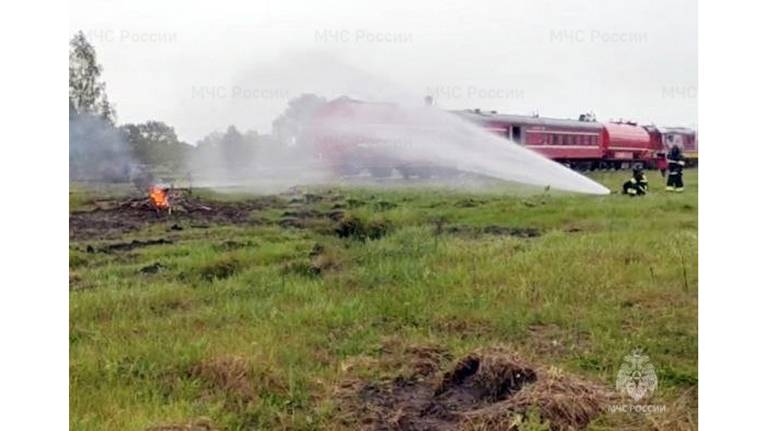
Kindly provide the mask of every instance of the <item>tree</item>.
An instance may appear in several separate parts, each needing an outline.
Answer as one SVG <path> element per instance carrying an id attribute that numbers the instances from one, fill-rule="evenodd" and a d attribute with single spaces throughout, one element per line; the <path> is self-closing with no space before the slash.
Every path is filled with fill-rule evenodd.
<path id="1" fill-rule="evenodd" d="M 130 149 L 115 126 L 116 114 L 106 95 L 105 84 L 100 78 L 102 70 L 96 59 L 95 49 L 87 40 L 82 32 L 78 32 L 70 41 L 69 64 L 69 129 L 70 175 L 72 179 L 85 180 L 120 181 L 128 178 L 135 164 Z"/>
<path id="2" fill-rule="evenodd" d="M 307 123 L 312 117 L 316 111 L 326 103 L 326 99 L 322 97 L 312 94 L 302 94 L 302 95 L 289 101 L 287 110 L 273 121 L 273 134 L 281 141 L 288 144 L 292 144 L 296 143 L 303 131 Z"/>
<path id="3" fill-rule="evenodd" d="M 95 49 L 88 41 L 81 30 L 70 40 L 69 67 L 69 109 L 70 117 L 81 115 L 90 115 L 99 116 L 110 124 L 114 125 L 116 118 L 115 110 L 109 102 L 106 93 L 106 84 L 100 80 L 102 68 L 97 62 Z"/>
<path id="4" fill-rule="evenodd" d="M 230 125 L 226 131 L 222 139 L 221 144 L 222 153 L 227 164 L 232 169 L 237 167 L 241 164 L 248 161 L 248 155 L 246 154 L 243 136 L 234 125 Z"/>
<path id="5" fill-rule="evenodd" d="M 158 167 L 162 166 L 174 170 L 181 169 L 192 147 L 184 142 L 179 141 L 174 128 L 160 121 L 149 121 L 139 124 L 124 124 L 119 129 L 138 161 L 147 166 Z"/>

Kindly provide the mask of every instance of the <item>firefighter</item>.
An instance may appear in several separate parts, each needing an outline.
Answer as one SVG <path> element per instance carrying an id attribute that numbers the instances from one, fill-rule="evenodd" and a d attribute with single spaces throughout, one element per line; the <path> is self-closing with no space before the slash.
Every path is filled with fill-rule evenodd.
<path id="1" fill-rule="evenodd" d="M 633 169 L 633 173 L 632 178 L 628 181 L 624 183 L 623 188 L 623 193 L 632 196 L 640 196 L 645 195 L 648 191 L 648 182 L 646 177 L 641 166 L 635 166 Z"/>
<path id="2" fill-rule="evenodd" d="M 666 175 L 668 167 L 668 162 L 666 158 L 666 154 L 662 152 L 661 153 L 657 153 L 657 167 L 659 170 L 661 174 L 662 178 L 666 178 Z"/>
<path id="3" fill-rule="evenodd" d="M 667 156 L 667 160 L 669 165 L 669 172 L 668 172 L 666 189 L 667 191 L 684 192 L 683 175 L 683 168 L 685 164 L 680 148 L 674 145 Z"/>

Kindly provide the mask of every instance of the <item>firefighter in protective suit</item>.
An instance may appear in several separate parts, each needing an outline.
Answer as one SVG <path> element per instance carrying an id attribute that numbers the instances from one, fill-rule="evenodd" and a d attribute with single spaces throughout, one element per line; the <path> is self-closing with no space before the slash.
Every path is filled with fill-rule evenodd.
<path id="1" fill-rule="evenodd" d="M 675 146 L 674 145 L 667 156 L 669 168 L 667 179 L 666 190 L 671 191 L 680 192 L 684 191 L 683 176 L 683 168 L 685 164 L 682 153 L 679 147 Z"/>
<path id="2" fill-rule="evenodd" d="M 648 182 L 646 177 L 641 166 L 637 166 L 633 168 L 633 174 L 632 178 L 628 181 L 624 183 L 623 188 L 623 193 L 632 196 L 640 196 L 645 195 L 648 191 Z"/>

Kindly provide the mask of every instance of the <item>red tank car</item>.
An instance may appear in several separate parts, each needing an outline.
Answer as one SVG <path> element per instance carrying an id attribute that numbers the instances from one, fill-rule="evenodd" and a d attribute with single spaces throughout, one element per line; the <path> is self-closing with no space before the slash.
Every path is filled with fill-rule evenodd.
<path id="1" fill-rule="evenodd" d="M 421 136 L 428 135 L 430 131 L 441 131 L 438 127 L 422 123 L 412 116 L 412 112 L 390 103 L 377 103 L 365 102 L 344 97 L 340 97 L 323 105 L 314 115 L 304 133 L 303 145 L 326 166 L 339 175 L 350 176 L 367 173 L 375 177 L 388 177 L 397 171 L 404 177 L 431 175 L 435 169 L 430 162 L 432 155 L 419 150 L 414 143 Z"/>
<path id="2" fill-rule="evenodd" d="M 394 105 L 382 103 L 373 103 L 363 102 L 345 97 L 341 97 L 325 104 L 315 113 L 308 127 L 304 132 L 303 144 L 320 160 L 339 175 L 355 175 L 366 169 L 375 175 L 388 175 L 383 170 L 391 170 L 396 163 L 380 150 L 381 140 L 377 139 L 377 135 L 386 133 L 386 125 L 396 124 L 401 120 L 397 118 L 398 112 Z"/>
<path id="3" fill-rule="evenodd" d="M 657 158 L 656 152 L 652 146 L 651 138 L 649 134 L 644 128 L 632 123 L 605 123 L 603 126 L 603 139 L 606 144 L 604 157 L 607 162 L 615 165 L 631 162 L 635 163 L 652 164 Z"/>

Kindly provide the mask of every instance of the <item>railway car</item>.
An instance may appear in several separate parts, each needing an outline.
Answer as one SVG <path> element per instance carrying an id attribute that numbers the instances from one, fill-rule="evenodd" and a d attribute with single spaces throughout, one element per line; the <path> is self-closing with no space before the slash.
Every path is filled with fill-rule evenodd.
<path id="1" fill-rule="evenodd" d="M 651 136 L 652 146 L 662 158 L 675 146 L 681 149 L 688 166 L 696 166 L 698 163 L 698 146 L 697 133 L 694 129 L 682 127 L 658 127 L 654 125 L 643 126 Z"/>
<path id="2" fill-rule="evenodd" d="M 419 142 L 419 137 L 433 138 L 445 130 L 439 125 L 421 122 L 416 118 L 412 118 L 407 111 L 394 104 L 365 102 L 345 97 L 341 97 L 325 104 L 314 115 L 302 138 L 302 144 L 326 167 L 343 176 L 354 176 L 368 174 L 374 177 L 390 177 L 396 172 L 404 178 L 455 174 L 455 169 L 436 165 L 430 162 L 434 155 L 421 149 L 413 142 Z"/>
<path id="3" fill-rule="evenodd" d="M 649 167 L 655 167 L 660 157 L 661 150 L 653 147 L 651 136 L 647 130 L 634 123 L 624 122 L 601 123 L 590 119 L 591 116 L 582 116 L 580 120 L 547 118 L 532 116 L 509 115 L 477 110 L 453 111 L 493 133 L 503 136 L 516 143 L 531 149 L 573 168 L 579 170 L 611 168 L 615 169 L 626 168 L 633 164 L 640 163 Z"/>
<path id="4" fill-rule="evenodd" d="M 656 162 L 659 157 L 658 152 L 652 146 L 651 138 L 648 132 L 643 128 L 634 123 L 614 123 L 611 122 L 603 124 L 603 131 L 605 146 L 604 162 L 609 166 L 617 169 L 622 168 L 627 168 L 631 164 L 635 164 L 640 163 L 649 167 L 655 167 Z"/>
<path id="5" fill-rule="evenodd" d="M 602 161 L 605 151 L 605 136 L 603 132 L 603 126 L 597 122 L 515 115 L 500 114 L 493 112 L 484 112 L 477 110 L 455 112 L 467 120 L 477 124 L 491 132 L 504 137 L 517 144 L 525 146 L 547 157 L 564 163 L 577 169 L 588 169 Z"/>
<path id="6" fill-rule="evenodd" d="M 516 144 L 530 149 L 576 170 L 611 169 L 624 169 L 639 164 L 651 169 L 662 166 L 669 150 L 678 145 L 688 159 L 697 159 L 698 147 L 695 130 L 681 128 L 643 126 L 630 122 L 597 122 L 591 114 L 583 115 L 578 119 L 562 119 L 503 114 L 475 109 L 450 112 Z M 435 137 L 441 133 L 439 124 L 425 124 L 408 116 L 404 110 L 392 103 L 373 103 L 342 97 L 324 104 L 314 116 L 314 120 L 307 129 L 308 148 L 336 172 L 343 175 L 357 175 L 366 171 L 376 177 L 388 177 L 396 170 L 404 177 L 427 177 L 447 174 L 431 162 L 432 157 L 412 144 L 419 141 L 418 137 Z M 450 175 L 456 169 L 447 168 Z M 395 152 L 393 146 L 399 146 Z"/>

